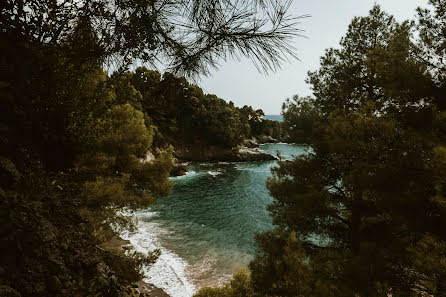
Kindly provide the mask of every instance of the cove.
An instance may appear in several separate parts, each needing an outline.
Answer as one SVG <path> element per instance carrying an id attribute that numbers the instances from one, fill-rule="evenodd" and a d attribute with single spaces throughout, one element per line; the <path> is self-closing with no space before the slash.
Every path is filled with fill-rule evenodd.
<path id="1" fill-rule="evenodd" d="M 173 178 L 174 186 L 170 197 L 158 199 L 155 205 L 137 212 L 138 219 L 138 228 L 136 232 L 127 236 L 136 249 L 144 252 L 159 248 L 162 253 L 158 260 L 146 273 L 146 280 L 163 289 L 172 297 L 189 297 L 199 288 L 206 286 L 215 286 L 230 278 L 239 269 L 247 266 L 256 253 L 255 234 L 273 229 L 272 220 L 266 208 L 273 201 L 266 187 L 266 181 L 271 175 L 270 169 L 278 164 L 275 160 L 265 162 L 221 163 L 188 163 L 189 172 L 184 176 Z M 307 152 L 307 147 L 293 144 L 261 144 L 260 149 L 273 155 L 279 154 L 283 158 L 288 160 Z"/>

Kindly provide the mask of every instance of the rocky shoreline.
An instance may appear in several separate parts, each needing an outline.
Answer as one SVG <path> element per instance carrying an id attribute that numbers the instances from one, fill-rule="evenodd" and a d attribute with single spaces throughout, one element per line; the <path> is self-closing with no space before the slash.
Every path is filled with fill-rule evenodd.
<path id="1" fill-rule="evenodd" d="M 184 175 L 188 172 L 187 163 L 191 161 L 198 162 L 239 162 L 266 161 L 277 160 L 277 158 L 269 154 L 259 150 L 259 144 L 268 143 L 277 143 L 277 141 L 269 137 L 259 140 L 254 138 L 245 140 L 242 145 L 236 147 L 231 149 L 214 146 L 193 146 L 178 148 L 174 149 L 174 166 L 171 172 L 171 176 L 180 176 Z M 139 296 L 144 297 L 170 297 L 162 288 L 158 288 L 153 284 L 140 280 L 134 285 L 132 290 Z M 132 248 L 130 241 L 116 236 L 101 246 L 110 251 L 123 252 Z M 145 162 L 149 162 L 155 159 L 155 155 L 150 151 L 144 160 Z"/>
<path id="2" fill-rule="evenodd" d="M 137 296 L 144 297 L 171 297 L 161 288 L 159 288 L 152 284 L 148 283 L 143 280 L 139 280 L 133 288 L 136 292 Z M 109 251 L 113 251 L 116 252 L 121 253 L 131 248 L 130 240 L 125 240 L 121 237 L 115 236 L 110 240 L 101 245 L 102 247 Z"/>
<path id="3" fill-rule="evenodd" d="M 174 153 L 174 157 L 180 161 L 180 163 L 193 161 L 198 162 L 239 162 L 254 161 L 275 160 L 276 158 L 269 154 L 262 152 L 257 148 L 253 148 L 245 146 L 240 146 L 233 148 L 224 148 L 213 146 L 206 147 L 191 147 L 176 149 Z"/>
<path id="4" fill-rule="evenodd" d="M 266 143 L 277 143 L 277 140 L 270 137 L 265 137 L 258 140 L 255 137 L 245 140 L 242 145 L 232 148 L 224 148 L 213 145 L 205 146 L 198 144 L 175 148 L 174 153 L 174 166 L 171 172 L 171 176 L 180 176 L 185 175 L 188 170 L 185 163 L 190 162 L 244 162 L 277 160 L 277 158 L 267 153 L 258 150 L 259 144 Z"/>

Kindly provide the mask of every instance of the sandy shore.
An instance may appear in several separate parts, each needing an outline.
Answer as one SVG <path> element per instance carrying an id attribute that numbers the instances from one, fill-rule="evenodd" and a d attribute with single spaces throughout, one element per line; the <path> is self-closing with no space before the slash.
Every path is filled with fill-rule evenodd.
<path id="1" fill-rule="evenodd" d="M 170 297 L 163 289 L 159 288 L 152 284 L 147 283 L 142 280 L 136 283 L 138 292 L 140 297 Z M 110 251 L 116 251 L 121 252 L 125 251 L 130 244 L 130 240 L 125 240 L 119 237 L 115 236 L 110 240 L 101 245 L 105 248 Z"/>

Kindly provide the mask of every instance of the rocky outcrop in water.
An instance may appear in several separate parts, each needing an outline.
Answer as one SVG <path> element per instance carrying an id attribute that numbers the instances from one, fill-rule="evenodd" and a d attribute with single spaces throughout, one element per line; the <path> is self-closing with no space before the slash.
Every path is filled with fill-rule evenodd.
<path id="1" fill-rule="evenodd" d="M 235 158 L 239 161 L 262 161 L 273 160 L 277 160 L 277 158 L 267 153 L 263 152 L 256 148 L 240 147 L 239 147 L 237 152 L 235 154 Z"/>
<path id="2" fill-rule="evenodd" d="M 243 145 L 244 146 L 248 148 L 255 148 L 259 147 L 259 145 L 258 140 L 254 137 L 250 138 L 252 139 L 248 139 L 244 140 Z"/>
<path id="3" fill-rule="evenodd" d="M 256 148 L 251 147 L 241 146 L 234 148 L 224 148 L 216 146 L 189 146 L 175 149 L 174 155 L 177 159 L 185 161 L 212 162 L 217 162 L 221 161 L 228 162 L 237 162 L 256 161 L 277 160 L 274 156 L 261 151 Z"/>
<path id="4" fill-rule="evenodd" d="M 210 145 L 196 144 L 178 147 L 175 148 L 174 153 L 174 165 L 170 174 L 172 176 L 184 176 L 188 171 L 187 167 L 182 162 L 194 161 L 195 162 L 241 162 L 277 160 L 277 158 L 267 153 L 263 152 L 258 149 L 259 145 L 259 141 L 254 137 L 250 139 L 246 139 L 241 146 L 238 146 L 234 148 L 225 148 L 220 146 Z M 267 142 L 277 142 L 274 138 L 268 137 L 261 139 Z"/>
<path id="5" fill-rule="evenodd" d="M 187 167 L 183 164 L 175 164 L 172 169 L 170 173 L 170 176 L 181 176 L 185 175 L 188 171 Z"/>
<path id="6" fill-rule="evenodd" d="M 270 136 L 263 135 L 258 138 L 258 143 L 262 143 L 260 144 L 267 143 L 276 143 L 280 142 L 276 139 Z"/>

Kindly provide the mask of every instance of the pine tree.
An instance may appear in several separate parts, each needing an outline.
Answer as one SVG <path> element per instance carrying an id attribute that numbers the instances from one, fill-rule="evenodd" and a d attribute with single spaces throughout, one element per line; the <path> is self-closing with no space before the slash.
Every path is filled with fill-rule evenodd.
<path id="1" fill-rule="evenodd" d="M 251 265 L 254 289 L 261 295 L 294 296 L 408 296 L 426 295 L 444 296 L 444 267 L 446 234 L 441 226 L 445 225 L 444 159 L 442 131 L 445 123 L 438 90 L 443 88 L 442 76 L 428 64 L 414 55 L 416 46 L 411 42 L 411 24 L 407 22 L 399 24 L 376 5 L 367 17 L 355 17 L 338 49 L 329 49 L 321 60 L 321 68 L 309 74 L 309 81 L 313 87 L 315 104 L 321 112 L 315 123 L 311 142 L 312 152 L 292 161 L 281 162 L 267 185 L 274 199 L 269 209 L 277 226 L 277 231 L 260 236 L 262 251 Z M 287 264 L 288 254 L 286 243 L 290 234 L 294 234 L 300 243 L 294 251 L 299 261 L 292 265 Z M 421 12 L 420 26 L 441 17 L 444 1 L 432 1 L 436 6 L 436 16 Z M 293 265 L 301 267 L 291 280 L 285 271 L 299 269 Z M 422 39 L 423 44 L 427 49 L 432 43 Z"/>

